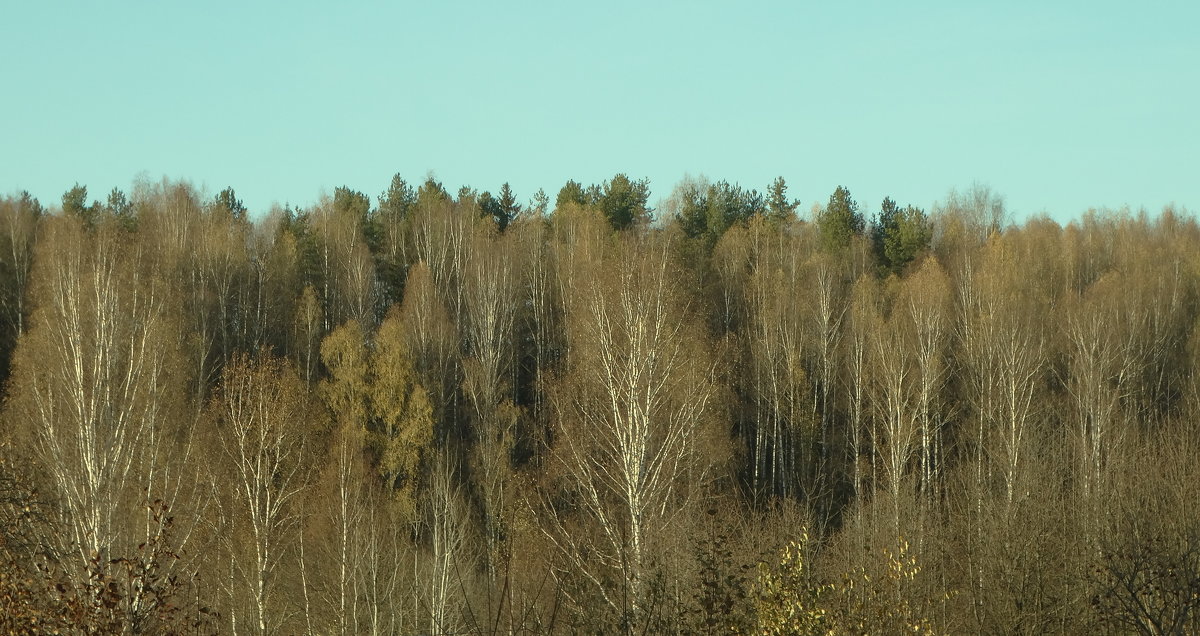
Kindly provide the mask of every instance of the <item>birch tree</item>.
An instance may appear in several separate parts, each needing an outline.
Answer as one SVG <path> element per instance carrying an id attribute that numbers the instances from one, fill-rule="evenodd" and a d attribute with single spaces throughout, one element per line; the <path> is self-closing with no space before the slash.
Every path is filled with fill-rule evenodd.
<path id="1" fill-rule="evenodd" d="M 1067 320 L 1066 331 L 1070 354 L 1068 388 L 1073 407 L 1074 431 L 1079 450 L 1078 473 L 1081 479 L 1081 493 L 1085 502 L 1095 503 L 1094 498 L 1099 494 L 1107 456 L 1115 447 L 1122 433 L 1122 401 L 1129 396 L 1135 369 L 1134 360 L 1123 353 L 1120 298 L 1124 284 L 1119 274 L 1109 273 L 1096 282 L 1084 295 L 1071 304 L 1072 310 Z"/>
<path id="2" fill-rule="evenodd" d="M 147 498 L 168 496 L 163 467 L 171 452 L 168 442 L 186 436 L 187 429 L 169 429 L 180 395 L 172 365 L 177 354 L 172 346 L 174 329 L 167 307 L 165 281 L 156 277 L 141 246 L 108 223 L 87 231 L 74 219 L 58 218 L 46 225 L 32 279 L 36 307 L 27 337 L 20 342 L 14 363 L 14 398 L 9 407 L 23 427 L 17 434 L 27 437 L 29 447 L 49 478 L 49 490 L 59 503 L 62 549 L 77 556 L 82 567 L 95 557 L 101 564 L 126 553 L 139 538 L 134 529 Z"/>
<path id="3" fill-rule="evenodd" d="M 665 242 L 631 237 L 615 245 L 611 259 L 576 274 L 577 288 L 567 302 L 567 320 L 571 325 L 569 370 L 554 395 L 557 418 L 555 458 L 565 484 L 584 517 L 596 527 L 596 540 L 584 549 L 568 529 L 561 512 L 546 519 L 546 532 L 612 610 L 636 624 L 648 609 L 648 580 L 655 543 L 668 524 L 699 494 L 701 485 L 711 476 L 718 458 L 714 437 L 717 409 L 713 370 L 706 358 L 702 332 L 687 320 L 687 305 L 669 261 L 669 246 Z M 608 583 L 611 574 L 617 574 L 618 584 Z"/>
<path id="4" fill-rule="evenodd" d="M 767 250 L 756 259 L 744 290 L 747 313 L 743 326 L 744 358 L 743 393 L 749 398 L 751 409 L 746 428 L 746 441 L 751 459 L 750 480 L 754 494 L 789 496 L 812 494 L 818 461 L 814 450 L 819 449 L 820 434 L 805 361 L 806 345 L 803 319 L 807 313 L 801 278 L 805 274 L 795 250 Z"/>
<path id="5" fill-rule="evenodd" d="M 493 580 L 497 579 L 501 552 L 500 544 L 504 533 L 503 522 L 510 498 L 511 461 L 516 440 L 517 411 L 513 394 L 516 350 L 515 329 L 519 287 L 514 264 L 515 238 L 511 232 L 496 237 L 494 228 L 484 226 L 473 236 L 471 254 L 465 267 L 464 284 L 465 308 L 463 330 L 465 350 L 463 389 L 470 415 L 472 445 L 472 465 L 483 509 L 485 541 L 487 545 L 487 567 Z"/>
<path id="6" fill-rule="evenodd" d="M 453 462 L 448 453 L 442 453 L 434 460 L 429 495 L 423 501 L 421 532 L 425 546 L 420 559 L 414 563 L 414 597 L 421 601 L 425 629 L 432 633 L 456 634 L 464 632 L 468 624 L 466 591 L 472 586 L 469 575 L 477 567 L 468 543 L 470 538 L 469 515 L 463 489 L 457 482 Z"/>
<path id="7" fill-rule="evenodd" d="M 927 499 L 936 499 L 940 493 L 942 474 L 941 462 L 943 453 L 942 442 L 945 403 L 944 390 L 948 375 L 946 356 L 951 328 L 949 282 L 937 259 L 930 256 L 922 263 L 914 274 L 905 281 L 897 309 L 911 324 L 915 341 L 915 356 L 917 378 L 915 406 L 918 420 L 919 450 L 919 483 L 921 494 Z"/>
<path id="8" fill-rule="evenodd" d="M 870 445 L 877 436 L 874 426 L 875 419 L 871 415 L 869 401 L 872 339 L 878 322 L 878 286 L 873 277 L 865 275 L 859 278 L 852 287 L 848 318 L 844 372 L 846 376 L 848 447 L 853 494 L 858 500 L 855 506 L 855 515 L 860 529 L 863 524 L 862 512 L 865 499 L 878 482 L 876 454 Z"/>
<path id="9" fill-rule="evenodd" d="M 873 429 L 872 446 L 878 458 L 882 480 L 880 484 L 887 492 L 892 508 L 892 534 L 899 543 L 901 535 L 900 525 L 901 495 L 907 493 L 911 459 L 915 452 L 919 425 L 914 389 L 917 379 L 915 348 L 911 331 L 902 312 L 894 308 L 887 318 L 879 314 L 868 316 L 874 335 L 870 342 L 871 389 L 869 393 L 877 426 Z"/>
<path id="10" fill-rule="evenodd" d="M 312 211 L 311 216 L 317 242 L 321 286 L 319 293 L 325 318 L 321 333 L 327 333 L 347 320 L 355 320 L 364 325 L 374 325 L 377 318 L 375 267 L 365 236 L 368 221 L 369 199 L 363 194 L 344 188 L 338 188 L 333 199 L 324 198 Z"/>
<path id="11" fill-rule="evenodd" d="M 7 376 L 7 364 L 19 338 L 24 334 L 29 316 L 29 307 L 26 301 L 33 261 L 35 241 L 44 211 L 40 203 L 27 192 L 23 192 L 17 197 L 0 197 L 0 331 L 0 364 L 6 365 L 2 375 Z"/>
<path id="12" fill-rule="evenodd" d="M 812 306 L 809 312 L 813 339 L 813 357 L 815 361 L 811 366 L 815 372 L 813 407 L 820 421 L 820 450 L 822 458 L 830 457 L 831 433 L 835 408 L 833 401 L 836 376 L 835 371 L 841 346 L 843 321 L 846 311 L 844 296 L 847 265 L 832 255 L 823 253 L 814 256 L 808 265 L 808 274 L 810 278 Z"/>
<path id="13" fill-rule="evenodd" d="M 406 285 L 405 300 L 398 313 L 405 327 L 403 333 L 407 355 L 420 382 L 427 392 L 431 404 L 435 424 L 434 437 L 439 445 L 446 443 L 452 433 L 457 434 L 453 417 L 453 404 L 461 379 L 461 354 L 457 330 L 436 290 L 431 272 L 424 262 L 418 262 L 410 271 Z"/>
<path id="14" fill-rule="evenodd" d="M 309 486 L 314 433 L 321 428 L 303 383 L 289 363 L 261 353 L 257 358 L 238 356 L 223 372 L 220 385 L 208 407 L 209 438 L 215 452 L 211 482 L 221 490 L 221 533 L 228 571 L 222 585 L 228 598 L 227 618 L 232 632 L 243 628 L 262 635 L 288 629 L 285 622 L 292 613 L 280 594 L 295 563 L 291 555 L 301 520 L 298 503 Z"/>

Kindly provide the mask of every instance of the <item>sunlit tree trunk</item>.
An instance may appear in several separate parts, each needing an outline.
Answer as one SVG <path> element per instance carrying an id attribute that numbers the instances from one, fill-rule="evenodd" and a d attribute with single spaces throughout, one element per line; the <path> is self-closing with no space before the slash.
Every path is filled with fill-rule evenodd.
<path id="1" fill-rule="evenodd" d="M 483 510 L 488 573 L 493 582 L 498 580 L 503 521 L 508 503 L 511 460 L 516 431 L 516 408 L 514 404 L 512 373 L 515 362 L 515 323 L 518 301 L 517 273 L 513 271 L 515 241 L 511 233 L 496 237 L 492 228 L 484 226 L 486 230 L 476 232 L 464 274 L 465 322 L 462 331 L 466 345 L 463 388 L 470 414 L 473 441 L 472 460 Z"/>
<path id="2" fill-rule="evenodd" d="M 872 440 L 872 446 L 879 455 L 886 489 L 889 495 L 893 513 L 892 525 L 898 551 L 902 537 L 900 515 L 902 491 L 908 480 L 910 459 L 914 455 L 919 429 L 919 416 L 913 388 L 917 373 L 914 363 L 914 347 L 908 326 L 895 312 L 887 322 L 881 320 L 876 323 L 871 349 L 874 381 L 872 395 L 873 412 L 878 420 L 877 437 Z"/>
<path id="3" fill-rule="evenodd" d="M 6 331 L 2 345 L 6 354 L 11 354 L 17 340 L 25 333 L 29 310 L 26 300 L 34 256 L 34 248 L 41 223 L 42 209 L 36 200 L 24 193 L 19 197 L 0 197 L 0 277 L 0 315 Z"/>
<path id="4" fill-rule="evenodd" d="M 292 563 L 286 558 L 301 523 L 298 503 L 309 485 L 311 431 L 317 427 L 304 385 L 289 364 L 263 355 L 256 359 L 239 358 L 226 367 L 219 389 L 210 404 L 207 418 L 214 444 L 221 460 L 213 463 L 212 482 L 225 490 L 222 503 L 230 532 L 223 539 L 232 559 L 236 586 L 230 593 L 249 602 L 249 622 L 259 634 L 271 633 L 281 628 L 288 613 L 276 593 Z"/>
<path id="5" fill-rule="evenodd" d="M 564 555 L 598 586 L 598 591 L 618 614 L 637 624 L 645 609 L 650 551 L 656 536 L 698 492 L 718 458 L 712 430 L 714 386 L 700 331 L 686 319 L 687 312 L 668 261 L 670 250 L 665 241 L 630 239 L 614 247 L 613 261 L 594 263 L 576 276 L 578 287 L 568 301 L 568 320 L 572 323 L 569 374 L 555 395 L 558 424 L 556 459 L 579 499 L 579 509 L 596 527 L 598 538 L 586 553 L 581 551 L 560 517 L 547 517 L 546 535 L 561 548 Z M 605 571 L 619 573 L 623 588 L 615 589 L 604 583 Z"/>
<path id="6" fill-rule="evenodd" d="M 939 465 L 943 416 L 940 410 L 946 377 L 945 351 L 948 343 L 949 321 L 946 314 L 949 310 L 950 296 L 949 282 L 937 261 L 929 257 L 905 283 L 905 290 L 900 311 L 906 314 L 914 330 L 916 371 L 918 375 L 918 385 L 916 401 L 920 435 L 919 485 L 920 493 L 927 504 L 940 498 L 941 469 Z"/>
<path id="7" fill-rule="evenodd" d="M 173 349 L 165 286 L 153 276 L 141 250 L 113 228 L 102 227 L 87 233 L 72 220 L 62 219 L 49 224 L 35 274 L 35 296 L 38 305 L 28 337 L 21 345 L 15 364 L 16 407 L 22 414 L 34 450 L 51 479 L 52 491 L 61 503 L 72 551 L 78 554 L 84 566 L 92 556 L 105 563 L 114 549 L 120 552 L 122 539 L 132 539 L 128 522 L 142 508 L 137 502 L 144 497 L 162 496 L 155 474 L 156 461 L 166 457 L 162 430 L 176 394 L 170 367 Z"/>

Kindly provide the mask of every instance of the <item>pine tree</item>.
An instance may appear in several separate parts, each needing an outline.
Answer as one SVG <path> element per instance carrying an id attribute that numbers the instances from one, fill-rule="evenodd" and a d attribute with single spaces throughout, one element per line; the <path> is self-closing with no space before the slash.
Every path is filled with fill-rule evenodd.
<path id="1" fill-rule="evenodd" d="M 849 191 L 844 186 L 838 186 L 830 198 L 827 206 L 819 215 L 817 220 L 821 238 L 822 246 L 829 251 L 839 251 L 848 247 L 853 237 L 862 234 L 864 230 L 864 219 L 858 208 L 858 204 L 852 199 Z"/>
<path id="2" fill-rule="evenodd" d="M 237 198 L 235 191 L 232 187 L 227 187 L 218 194 L 215 198 L 213 204 L 216 209 L 228 214 L 235 220 L 241 220 L 245 219 L 247 209 L 241 200 Z"/>
<path id="3" fill-rule="evenodd" d="M 787 186 L 783 177 L 779 176 L 772 183 L 768 189 L 767 198 L 767 218 L 776 223 L 781 223 L 795 216 L 795 211 L 799 204 L 798 201 L 790 200 L 787 196 Z"/>
<path id="4" fill-rule="evenodd" d="M 515 196 L 512 191 L 510 186 L 507 182 L 502 185 L 499 198 L 497 202 L 499 214 L 494 217 L 496 221 L 497 227 L 500 231 L 504 231 L 509 224 L 521 213 L 522 207 L 517 201 Z"/>

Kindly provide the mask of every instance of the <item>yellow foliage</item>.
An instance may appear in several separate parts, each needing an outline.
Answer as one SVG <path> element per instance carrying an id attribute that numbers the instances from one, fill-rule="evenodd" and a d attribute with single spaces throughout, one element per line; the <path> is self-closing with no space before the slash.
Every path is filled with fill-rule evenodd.
<path id="1" fill-rule="evenodd" d="M 342 422 L 365 431 L 367 443 L 374 454 L 376 471 L 405 516 L 415 511 L 418 469 L 423 455 L 433 440 L 433 409 L 426 391 L 417 381 L 411 364 L 405 352 L 403 324 L 397 312 L 391 312 L 379 327 L 372 346 L 368 347 L 361 328 L 356 321 L 350 321 L 332 332 L 321 345 L 321 355 L 331 377 L 322 383 L 321 391 L 329 407 Z"/>
<path id="2" fill-rule="evenodd" d="M 756 633 L 769 636 L 827 634 L 837 633 L 832 630 L 828 612 L 822 605 L 822 598 L 833 587 L 814 583 L 807 571 L 805 560 L 810 538 L 805 530 L 798 541 L 790 542 L 784 549 L 779 563 L 772 567 L 765 564 L 759 564 L 759 575 L 752 592 L 753 609 L 757 619 Z"/>
<path id="3" fill-rule="evenodd" d="M 906 600 L 903 587 L 912 582 L 920 571 L 916 558 L 908 553 L 908 544 L 902 541 L 897 552 L 884 551 L 886 578 L 874 581 L 861 565 L 848 573 L 836 584 L 820 583 L 811 574 L 805 560 L 809 550 L 808 532 L 802 532 L 799 540 L 789 543 L 784 549 L 777 564 L 770 566 L 761 563 L 752 596 L 756 627 L 754 633 L 765 635 L 915 634 L 930 635 L 935 633 L 931 623 Z"/>

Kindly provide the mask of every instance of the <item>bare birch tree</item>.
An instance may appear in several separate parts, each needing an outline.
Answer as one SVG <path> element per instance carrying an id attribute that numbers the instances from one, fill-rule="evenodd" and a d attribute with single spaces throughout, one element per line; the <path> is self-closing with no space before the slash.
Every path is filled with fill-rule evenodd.
<path id="1" fill-rule="evenodd" d="M 904 319 L 904 314 L 893 307 L 890 316 L 866 316 L 873 328 L 869 347 L 872 373 L 871 389 L 869 394 L 874 418 L 878 425 L 872 429 L 872 447 L 877 455 L 882 487 L 888 494 L 892 510 L 892 534 L 896 539 L 898 549 L 902 534 L 900 520 L 903 503 L 901 497 L 907 494 L 910 483 L 910 462 L 916 451 L 920 423 L 914 387 L 917 382 L 915 347 L 912 331 Z"/>
<path id="2" fill-rule="evenodd" d="M 597 529 L 597 540 L 585 550 L 576 543 L 560 515 L 546 519 L 546 531 L 569 561 L 582 572 L 613 611 L 636 623 L 647 609 L 649 569 L 656 539 L 671 520 L 695 498 L 718 460 L 713 445 L 716 389 L 700 331 L 686 319 L 687 310 L 669 262 L 670 246 L 663 241 L 632 238 L 615 246 L 611 259 L 576 274 L 577 288 L 567 302 L 570 331 L 570 370 L 554 395 L 558 420 L 555 459 L 580 511 Z M 616 586 L 606 583 L 611 573 L 619 574 Z"/>
<path id="3" fill-rule="evenodd" d="M 29 307 L 26 300 L 34 256 L 34 248 L 43 212 L 41 205 L 25 191 L 18 197 L 0 197 L 0 322 L 2 337 L 0 341 L 0 362 L 7 361 L 20 337 L 24 334 L 29 316 Z"/>
<path id="4" fill-rule="evenodd" d="M 486 566 L 493 582 L 499 578 L 504 521 L 511 497 L 510 489 L 512 456 L 516 439 L 517 410 L 513 394 L 516 349 L 515 326 L 519 290 L 513 248 L 516 239 L 511 232 L 497 236 L 491 226 L 482 226 L 475 233 L 464 275 L 464 323 L 462 327 L 465 349 L 463 388 L 471 421 L 472 454 L 471 461 L 483 510 L 483 529 L 487 555 Z"/>
<path id="5" fill-rule="evenodd" d="M 238 357 L 224 370 L 219 388 L 208 408 L 209 435 L 219 460 L 212 462 L 212 482 L 221 489 L 221 531 L 230 575 L 223 583 L 229 602 L 227 616 L 232 632 L 244 627 L 258 634 L 274 633 L 286 628 L 286 620 L 292 615 L 280 592 L 294 563 L 290 555 L 301 521 L 299 503 L 310 482 L 313 433 L 321 427 L 302 381 L 288 363 L 262 354 L 258 358 Z"/>
<path id="6" fill-rule="evenodd" d="M 915 358 L 918 377 L 916 403 L 920 439 L 919 462 L 920 492 L 928 500 L 937 499 L 941 494 L 942 429 L 946 418 L 943 411 L 946 401 L 943 395 L 948 373 L 948 366 L 945 359 L 951 330 L 949 281 L 935 257 L 929 257 L 919 267 L 916 272 L 905 281 L 898 310 L 911 322 L 915 342 Z"/>
<path id="7" fill-rule="evenodd" d="M 802 292 L 800 256 L 793 251 L 780 249 L 778 254 L 765 253 L 756 259 L 744 290 L 747 313 L 743 324 L 744 360 L 743 392 L 749 397 L 752 409 L 746 432 L 751 462 L 750 481 L 755 494 L 786 496 L 813 495 L 817 472 L 820 428 L 815 416 L 812 390 L 805 364 L 806 345 L 803 319 L 807 312 L 807 299 Z"/>
<path id="8" fill-rule="evenodd" d="M 51 491 L 60 502 L 66 549 L 78 555 L 82 566 L 95 556 L 102 562 L 128 548 L 136 537 L 129 522 L 149 497 L 163 496 L 156 465 L 168 454 L 166 425 L 178 393 L 172 368 L 172 331 L 164 282 L 154 277 L 139 246 L 131 247 L 117 229 L 104 225 L 89 232 L 65 217 L 47 224 L 44 243 L 34 273 L 34 297 L 37 304 L 28 338 L 21 343 L 15 363 L 14 381 L 20 387 L 14 407 L 21 415 L 32 448 L 50 479 Z"/>

